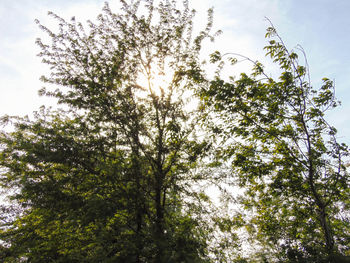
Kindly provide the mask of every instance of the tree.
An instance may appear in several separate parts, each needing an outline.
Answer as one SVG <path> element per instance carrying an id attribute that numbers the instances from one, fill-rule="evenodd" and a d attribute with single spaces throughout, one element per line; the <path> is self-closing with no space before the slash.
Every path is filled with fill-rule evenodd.
<path id="1" fill-rule="evenodd" d="M 198 57 L 203 39 L 211 38 L 212 11 L 209 12 L 207 27 L 192 39 L 192 19 L 194 14 L 184 0 L 182 10 L 177 9 L 175 1 L 161 1 L 157 6 L 151 1 L 128 3 L 122 0 L 120 13 L 114 14 L 106 3 L 96 23 L 88 21 L 88 29 L 73 18 L 68 22 L 55 14 L 49 13 L 58 22 L 59 30 L 55 32 L 37 22 L 52 40 L 51 45 L 37 39 L 43 61 L 50 66 L 51 74 L 41 78 L 53 88 L 39 90 L 40 94 L 56 98 L 63 109 L 54 110 L 43 107 L 35 114 L 34 119 L 4 116 L 2 122 L 12 125 L 13 131 L 1 133 L 0 144 L 1 186 L 8 191 L 15 214 L 1 224 L 0 238 L 3 245 L 0 259 L 5 262 L 210 262 L 208 244 L 213 229 L 203 221 L 207 197 L 195 187 L 197 181 L 204 178 L 195 171 L 210 145 L 196 137 L 196 110 L 186 110 L 193 83 L 184 72 L 193 72 L 192 78 L 199 66 Z M 159 83 L 158 76 L 166 77 L 166 81 Z M 142 15 L 139 10 L 141 5 L 147 11 Z"/>
<path id="2" fill-rule="evenodd" d="M 265 49 L 267 53 L 280 68 L 280 76 L 274 79 L 265 71 L 261 63 L 253 61 L 246 57 L 240 57 L 253 63 L 254 67 L 250 76 L 243 72 L 236 81 L 232 76 L 228 81 L 220 77 L 220 72 L 200 94 L 203 101 L 209 111 L 214 111 L 214 123 L 206 124 L 213 126 L 212 130 L 221 145 L 216 152 L 219 162 L 230 161 L 232 176 L 245 193 L 240 196 L 239 202 L 244 211 L 239 216 L 245 224 L 256 247 L 261 247 L 267 253 L 283 262 L 330 262 L 332 257 L 350 254 L 349 195 L 349 176 L 344 165 L 344 159 L 348 154 L 347 145 L 338 142 L 335 128 L 328 123 L 325 118 L 326 113 L 338 105 L 335 97 L 334 86 L 331 80 L 324 77 L 322 87 L 318 91 L 312 87 L 307 66 L 302 66 L 296 53 L 288 50 L 273 26 L 268 28 L 266 36 L 271 39 Z M 219 62 L 220 69 L 226 56 L 216 52 L 211 55 L 212 62 Z M 229 61 L 236 64 L 238 55 L 233 54 Z"/>

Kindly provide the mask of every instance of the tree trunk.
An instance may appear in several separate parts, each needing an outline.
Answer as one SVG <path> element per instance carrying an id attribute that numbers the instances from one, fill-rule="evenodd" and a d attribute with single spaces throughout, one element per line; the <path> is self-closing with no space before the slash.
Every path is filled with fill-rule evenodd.
<path id="1" fill-rule="evenodd" d="M 319 207 L 319 218 L 322 229 L 323 229 L 325 241 L 327 252 L 329 255 L 333 253 L 334 245 L 334 239 L 331 228 L 328 222 L 327 221 L 327 214 L 325 210 L 325 206 L 324 205 L 321 207 Z"/>
<path id="2" fill-rule="evenodd" d="M 155 198 L 156 204 L 156 227 L 155 231 L 156 245 L 157 252 L 156 253 L 156 258 L 155 263 L 161 263 L 163 258 L 164 248 L 164 224 L 163 226 L 164 220 L 164 214 L 163 207 L 161 203 L 162 198 L 161 196 L 162 190 L 161 192 L 161 187 L 157 187 L 156 190 L 156 194 Z"/>

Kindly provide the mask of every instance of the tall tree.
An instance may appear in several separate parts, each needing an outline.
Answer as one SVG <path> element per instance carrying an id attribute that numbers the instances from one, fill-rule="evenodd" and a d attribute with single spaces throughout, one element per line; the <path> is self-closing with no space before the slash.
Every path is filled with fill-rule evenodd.
<path id="1" fill-rule="evenodd" d="M 58 23 L 59 27 L 56 33 L 38 22 L 40 28 L 46 32 L 52 42 L 48 44 L 38 38 L 37 43 L 41 49 L 39 56 L 50 66 L 51 74 L 41 78 L 53 88 L 40 90 L 40 94 L 55 97 L 64 108 L 56 111 L 43 108 L 32 119 L 3 117 L 3 122 L 12 124 L 14 129 L 10 132 L 2 132 L 0 138 L 1 186 L 9 191 L 12 202 L 17 206 L 15 215 L 5 220 L 1 227 L 0 237 L 3 245 L 1 258 L 5 262 L 209 262 L 208 241 L 211 229 L 201 221 L 202 214 L 195 213 L 196 203 L 207 200 L 205 195 L 198 193 L 193 186 L 200 178 L 195 169 L 208 148 L 207 143 L 196 138 L 195 110 L 187 105 L 193 84 L 184 72 L 195 72 L 199 65 L 198 58 L 202 41 L 210 36 L 213 12 L 209 11 L 207 27 L 194 39 L 192 35 L 192 19 L 194 15 L 185 0 L 181 10 L 176 7 L 176 1 L 160 1 L 157 6 L 151 0 L 130 2 L 120 1 L 121 8 L 119 13 L 113 13 L 106 3 L 96 23 L 89 21 L 87 29 L 73 18 L 68 22 L 55 14 L 49 13 Z"/>
<path id="2" fill-rule="evenodd" d="M 287 49 L 274 27 L 269 27 L 266 36 L 271 39 L 265 49 L 267 53 L 280 68 L 280 76 L 275 79 L 268 74 L 260 63 L 243 57 L 253 63 L 254 67 L 250 76 L 244 73 L 236 80 L 232 76 L 227 82 L 218 74 L 208 87 L 202 90 L 201 96 L 208 109 L 215 112 L 213 130 L 222 145 L 217 151 L 219 160 L 230 160 L 233 176 L 244 193 L 238 201 L 245 212 L 239 215 L 252 236 L 257 248 L 261 247 L 283 262 L 318 262 L 328 260 L 336 255 L 350 255 L 349 194 L 349 176 L 344 165 L 344 159 L 348 154 L 347 145 L 338 142 L 335 128 L 326 121 L 325 114 L 338 105 L 332 81 L 324 77 L 322 87 L 318 91 L 312 87 L 307 66 L 301 65 L 297 54 Z M 226 56 L 216 52 L 211 56 L 212 62 L 220 62 L 220 68 Z M 237 60 L 237 54 L 228 59 L 234 64 Z"/>

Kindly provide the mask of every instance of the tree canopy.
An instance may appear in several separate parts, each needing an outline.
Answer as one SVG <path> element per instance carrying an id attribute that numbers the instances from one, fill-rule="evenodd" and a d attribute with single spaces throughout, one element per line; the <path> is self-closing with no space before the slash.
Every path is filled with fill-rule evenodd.
<path id="1" fill-rule="evenodd" d="M 39 55 L 51 70 L 50 75 L 41 77 L 43 81 L 54 87 L 40 90 L 40 94 L 55 97 L 63 108 L 55 111 L 43 108 L 36 113 L 34 120 L 27 118 L 3 118 L 5 122 L 12 122 L 15 131 L 1 133 L 1 165 L 4 169 L 1 174 L 2 186 L 11 191 L 11 198 L 21 212 L 3 225 L 1 235 L 6 248 L 5 262 L 23 261 L 32 262 L 208 262 L 207 242 L 211 234 L 210 226 L 203 225 L 202 216 L 196 211 L 197 207 L 205 214 L 205 195 L 194 188 L 203 177 L 195 170 L 208 147 L 205 141 L 197 138 L 195 109 L 186 110 L 188 93 L 193 85 L 181 71 L 188 71 L 197 66 L 201 42 L 210 36 L 212 15 L 209 11 L 207 27 L 196 37 L 192 37 L 192 18 L 194 14 L 185 0 L 181 10 L 176 8 L 176 2 L 162 1 L 157 6 L 151 1 L 129 3 L 122 1 L 120 13 L 113 13 L 106 3 L 95 24 L 89 20 L 87 29 L 73 18 L 68 22 L 54 13 L 49 14 L 58 22 L 59 28 L 56 33 L 38 22 L 39 27 L 52 39 L 50 44 L 37 40 L 41 50 Z M 165 75 L 169 79 L 162 87 L 157 81 L 157 77 Z"/>
<path id="2" fill-rule="evenodd" d="M 42 107 L 31 117 L 2 117 L 2 124 L 11 128 L 0 132 L 0 184 L 8 199 L 1 207 L 3 212 L 0 218 L 0 259 L 4 262 L 286 262 L 345 262 L 350 254 L 349 178 L 345 163 L 348 152 L 347 145 L 338 142 L 335 128 L 326 121 L 327 112 L 338 105 L 333 82 L 324 77 L 320 90 L 312 87 L 307 65 L 303 66 L 296 52 L 288 50 L 272 25 L 266 35 L 270 40 L 265 50 L 280 70 L 278 78 L 272 78 L 262 64 L 244 57 L 253 64 L 253 72 L 225 78 L 221 75 L 226 57 L 234 67 L 239 55 L 214 53 L 208 59 L 219 67 L 211 79 L 199 57 L 203 41 L 213 39 L 219 32 L 212 32 L 213 12 L 209 9 L 207 24 L 197 35 L 193 34 L 193 18 L 195 13 L 186 0 L 180 5 L 175 1 L 121 1 L 119 11 L 115 14 L 107 3 L 95 22 L 88 21 L 86 26 L 72 18 L 68 21 L 53 13 L 48 13 L 57 21 L 58 29 L 54 31 L 37 21 L 50 40 L 37 40 L 43 62 L 50 67 L 50 74 L 41 78 L 48 86 L 38 91 L 41 95 L 57 98 L 58 109 Z M 214 201 L 208 187 L 221 192 L 221 200 Z M 254 252 L 248 252 L 247 246 L 253 247 Z"/>
<path id="3" fill-rule="evenodd" d="M 327 112 L 338 105 L 335 95 L 333 82 L 324 77 L 320 90 L 312 87 L 307 65 L 302 65 L 296 52 L 288 50 L 272 24 L 267 30 L 266 38 L 270 38 L 269 44 L 265 47 L 266 53 L 280 68 L 280 76 L 275 79 L 268 74 L 261 63 L 245 58 L 254 65 L 250 76 L 243 72 L 236 81 L 232 76 L 227 82 L 218 76 L 200 93 L 209 110 L 215 111 L 214 121 L 220 125 L 211 124 L 214 134 L 225 144 L 218 147 L 217 158 L 229 161 L 238 185 L 243 189 L 244 194 L 240 196 L 238 202 L 246 213 L 238 214 L 246 220 L 249 233 L 254 236 L 254 241 L 263 246 L 264 253 L 272 254 L 283 262 L 320 262 L 328 259 L 335 255 L 349 253 L 349 216 L 348 212 L 349 176 L 343 159 L 349 155 L 347 145 L 338 142 L 336 135 L 337 129 L 330 125 L 325 118 Z M 223 61 L 226 57 L 217 52 L 212 55 L 212 62 Z M 229 59 L 234 65 L 238 60 L 234 57 Z"/>

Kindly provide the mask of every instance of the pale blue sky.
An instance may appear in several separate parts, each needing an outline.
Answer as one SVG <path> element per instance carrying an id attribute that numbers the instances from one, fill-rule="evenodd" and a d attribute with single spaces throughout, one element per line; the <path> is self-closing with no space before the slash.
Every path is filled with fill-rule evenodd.
<path id="1" fill-rule="evenodd" d="M 268 25 L 264 18 L 265 16 L 271 19 L 288 46 L 292 48 L 299 44 L 305 49 L 310 67 L 312 81 L 316 86 L 322 77 L 326 76 L 336 81 L 337 96 L 342 102 L 342 106 L 329 116 L 330 122 L 338 128 L 340 140 L 350 144 L 350 96 L 349 92 L 350 74 L 350 29 L 350 0 L 204 0 L 195 0 L 190 2 L 198 11 L 197 21 L 204 21 L 205 10 L 213 6 L 215 10 L 214 22 L 216 28 L 223 30 L 223 34 L 215 41 L 215 46 L 220 50 L 244 54 L 254 59 L 263 59 L 263 51 L 265 30 Z M 83 20 L 96 17 L 102 6 L 104 1 L 100 0 L 16 0 L 0 0 L 0 114 L 20 115 L 29 114 L 48 101 L 37 96 L 37 91 L 42 85 L 38 80 L 47 68 L 40 64 L 40 59 L 35 56 L 38 50 L 34 43 L 41 33 L 34 21 L 36 17 L 45 24 L 53 23 L 47 16 L 47 11 L 51 10 L 64 17 L 68 18 L 74 15 Z"/>

